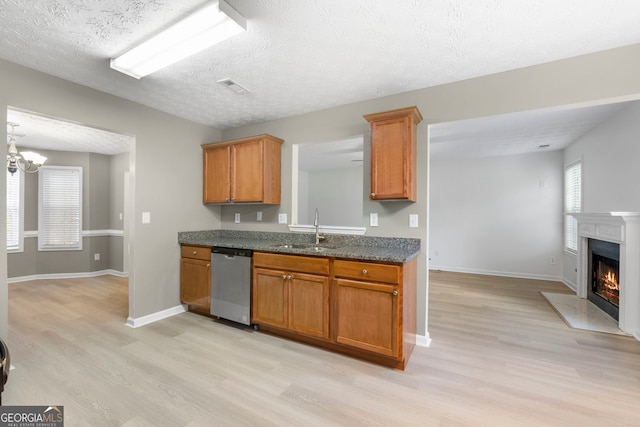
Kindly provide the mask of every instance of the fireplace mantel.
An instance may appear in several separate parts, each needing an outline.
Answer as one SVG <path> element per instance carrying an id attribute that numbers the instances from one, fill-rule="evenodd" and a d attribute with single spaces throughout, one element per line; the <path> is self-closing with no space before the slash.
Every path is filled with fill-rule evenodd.
<path id="1" fill-rule="evenodd" d="M 623 332 L 634 335 L 640 341 L 640 212 L 611 212 L 609 213 L 590 213 L 570 214 L 577 219 L 579 239 L 578 243 L 577 274 L 577 295 L 581 298 L 587 298 L 588 274 L 588 239 L 597 239 L 620 244 L 620 298 L 619 327 Z"/>

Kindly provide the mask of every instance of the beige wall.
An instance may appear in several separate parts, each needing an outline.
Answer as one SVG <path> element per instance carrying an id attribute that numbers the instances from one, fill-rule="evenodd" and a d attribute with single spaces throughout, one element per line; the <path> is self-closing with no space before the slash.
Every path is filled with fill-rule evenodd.
<path id="1" fill-rule="evenodd" d="M 371 211 L 380 213 L 380 226 L 369 234 L 385 236 L 414 236 L 423 239 L 423 248 L 419 261 L 419 292 L 418 296 L 419 334 L 427 334 L 427 254 L 428 170 L 427 128 L 433 123 L 569 104 L 579 104 L 619 97 L 637 98 L 640 93 L 640 45 L 627 47 L 499 74 L 357 103 L 275 121 L 225 131 L 223 135 L 217 130 L 194 124 L 118 98 L 5 62 L 0 61 L 0 109 L 6 121 L 6 106 L 12 106 L 136 136 L 136 143 L 131 155 L 133 211 L 131 240 L 130 277 L 131 285 L 129 315 L 135 318 L 174 306 L 179 302 L 179 248 L 176 241 L 176 231 L 218 228 L 221 224 L 218 207 L 206 207 L 201 204 L 201 143 L 268 132 L 286 140 L 283 149 L 283 205 L 264 208 L 264 223 L 240 223 L 242 229 L 285 230 L 272 222 L 278 212 L 291 212 L 291 144 L 298 142 L 329 141 L 367 132 L 367 124 L 361 115 L 416 104 L 426 119 L 419 127 L 418 165 L 420 182 L 417 203 L 388 203 L 366 202 L 364 209 L 366 218 Z M 7 336 L 7 301 L 5 239 L 4 232 L 0 233 L 0 336 Z M 222 227 L 234 229 L 233 218 L 234 208 L 222 208 Z M 408 213 L 420 214 L 420 229 L 410 229 L 406 226 Z M 151 211 L 152 224 L 142 225 L 140 219 L 142 211 Z M 0 188 L 5 189 L 4 175 L 0 174 Z M 243 210 L 253 211 L 256 207 L 244 206 Z M 4 218 L 0 228 L 5 229 Z M 0 135 L 5 138 L 6 128 Z"/>
<path id="2" fill-rule="evenodd" d="M 427 315 L 428 284 L 427 279 L 428 145 L 428 124 L 571 104 L 587 104 L 620 97 L 639 97 L 640 91 L 640 45 L 622 48 L 493 75 L 352 104 L 279 120 L 223 131 L 223 139 L 229 139 L 267 132 L 285 140 L 283 154 L 282 204 L 270 212 L 270 222 L 233 224 L 233 212 L 244 212 L 243 217 L 256 218 L 251 213 L 256 207 L 245 206 L 241 211 L 236 207 L 222 208 L 223 228 L 247 228 L 284 231 L 286 227 L 273 223 L 278 211 L 291 214 L 291 146 L 296 143 L 330 141 L 364 133 L 368 137 L 368 126 L 362 115 L 392 109 L 417 105 L 425 120 L 418 126 L 418 203 L 388 202 L 384 203 L 365 201 L 364 218 L 368 218 L 370 212 L 378 212 L 380 227 L 367 229 L 368 235 L 418 237 L 422 239 L 422 249 L 418 265 L 418 333 L 428 336 Z M 419 229 L 409 229 L 407 225 L 410 212 L 419 214 Z M 369 187 L 369 167 L 365 161 L 365 188 Z M 365 138 L 365 159 L 368 155 L 369 138 Z"/>
<path id="3" fill-rule="evenodd" d="M 177 240 L 177 231 L 219 228 L 219 208 L 203 206 L 201 202 L 202 164 L 200 143 L 220 140 L 221 131 L 200 125 L 85 87 L 0 60 L 0 109 L 6 122 L 6 110 L 8 106 L 134 136 L 136 141 L 130 153 L 132 212 L 131 224 L 130 287 L 129 316 L 136 318 L 179 305 L 179 247 Z M 0 336 L 7 337 L 8 331 L 5 232 L 0 233 Z M 151 212 L 151 224 L 141 224 L 142 211 Z M 5 191 L 5 174 L 0 174 L 0 190 Z M 6 138 L 6 128 L 1 126 L 0 137 Z M 0 229 L 5 230 L 7 220 L 3 217 Z"/>

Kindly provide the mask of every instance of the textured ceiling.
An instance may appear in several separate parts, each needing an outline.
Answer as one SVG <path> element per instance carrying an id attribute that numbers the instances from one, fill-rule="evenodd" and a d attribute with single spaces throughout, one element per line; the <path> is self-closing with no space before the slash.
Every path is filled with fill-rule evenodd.
<path id="1" fill-rule="evenodd" d="M 127 152 L 134 137 L 119 134 L 74 123 L 50 118 L 37 114 L 12 109 L 8 109 L 7 114 L 8 121 L 17 125 L 12 128 L 16 135 L 14 139 L 17 146 L 35 149 L 53 149 L 61 151 L 88 152 L 111 155 Z M 7 127 L 7 132 L 12 131 L 11 126 Z"/>
<path id="2" fill-rule="evenodd" d="M 579 108 L 553 108 L 529 111 L 524 113 L 515 113 L 437 124 L 429 127 L 430 154 L 433 159 L 470 158 L 525 154 L 530 152 L 561 150 L 590 131 L 631 106 L 632 102 L 621 103 Z"/>
<path id="3" fill-rule="evenodd" d="M 0 0 L 0 58 L 41 71 L 219 129 L 231 128 L 503 71 L 640 42 L 640 6 L 636 0 L 396 0 L 228 0 L 229 4 L 248 19 L 248 31 L 140 80 L 135 79 L 108 68 L 110 59 L 205 3 L 201 0 Z M 249 94 L 237 95 L 215 82 L 229 77 L 249 90 Z"/>

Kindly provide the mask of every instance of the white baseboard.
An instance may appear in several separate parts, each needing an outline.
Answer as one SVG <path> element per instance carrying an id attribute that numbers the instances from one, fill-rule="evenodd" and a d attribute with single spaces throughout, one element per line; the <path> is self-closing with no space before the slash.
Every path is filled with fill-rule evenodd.
<path id="1" fill-rule="evenodd" d="M 570 281 L 565 278 L 563 278 L 562 282 L 569 288 L 575 292 L 577 293 L 577 285 L 574 283 Z"/>
<path id="2" fill-rule="evenodd" d="M 562 282 L 563 278 L 559 276 L 545 275 L 527 273 L 498 271 L 462 268 L 454 267 L 449 267 L 433 265 L 429 265 L 429 271 L 439 271 L 463 273 L 485 275 L 505 277 L 520 278 L 539 280 L 556 281 Z"/>
<path id="3" fill-rule="evenodd" d="M 110 269 L 91 272 L 67 273 L 41 274 L 9 278 L 7 278 L 7 283 L 15 283 L 34 280 L 49 279 L 60 279 L 83 278 L 96 277 L 104 275 L 113 275 L 121 277 L 127 277 L 128 273 Z"/>
<path id="4" fill-rule="evenodd" d="M 179 305 L 158 312 L 152 313 L 148 315 L 136 318 L 128 317 L 126 325 L 132 328 L 136 328 L 173 316 L 187 311 L 187 307 L 183 305 Z"/>
<path id="5" fill-rule="evenodd" d="M 416 334 L 416 346 L 425 347 L 430 347 L 431 341 L 431 339 L 427 331 L 426 335 L 420 335 Z"/>

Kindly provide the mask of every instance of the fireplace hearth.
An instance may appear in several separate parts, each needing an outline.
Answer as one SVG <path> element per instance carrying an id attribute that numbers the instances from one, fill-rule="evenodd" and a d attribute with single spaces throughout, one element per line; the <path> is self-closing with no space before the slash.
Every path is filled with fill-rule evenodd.
<path id="1" fill-rule="evenodd" d="M 590 276 L 587 297 L 593 303 L 618 322 L 619 316 L 620 294 L 620 244 L 594 239 L 588 239 L 588 254 Z"/>

